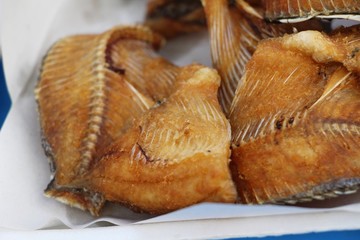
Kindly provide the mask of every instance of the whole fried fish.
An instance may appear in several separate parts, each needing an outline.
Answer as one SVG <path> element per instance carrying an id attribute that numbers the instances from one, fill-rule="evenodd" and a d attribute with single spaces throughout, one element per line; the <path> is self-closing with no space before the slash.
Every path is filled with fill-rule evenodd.
<path id="1" fill-rule="evenodd" d="M 242 81 L 239 85 L 230 112 L 230 121 L 232 128 L 232 157 L 231 168 L 241 201 L 245 203 L 260 203 L 277 202 L 293 203 L 318 199 L 322 199 L 355 192 L 360 186 L 360 48 L 360 25 L 350 28 L 337 30 L 329 36 L 316 31 L 308 31 L 262 41 L 248 64 Z"/>
<path id="2" fill-rule="evenodd" d="M 130 128 L 135 120 L 158 101 L 168 96 L 170 89 L 178 71 L 177 67 L 157 55 L 155 51 L 162 45 L 163 41 L 161 37 L 152 33 L 148 28 L 139 27 L 117 27 L 99 35 L 82 35 L 65 38 L 59 41 L 52 47 L 44 60 L 40 80 L 36 89 L 36 98 L 40 115 L 40 121 L 43 137 L 43 146 L 51 164 L 51 170 L 55 175 L 45 192 L 47 196 L 55 198 L 70 205 L 89 210 L 92 214 L 96 215 L 105 201 L 101 193 L 73 184 L 80 178 L 99 160 L 104 153 L 104 149 Z"/>

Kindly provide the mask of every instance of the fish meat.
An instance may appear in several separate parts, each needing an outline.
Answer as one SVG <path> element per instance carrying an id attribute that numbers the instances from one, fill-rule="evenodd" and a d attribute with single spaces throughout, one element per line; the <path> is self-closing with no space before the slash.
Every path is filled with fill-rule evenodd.
<path id="1" fill-rule="evenodd" d="M 206 22 L 203 8 L 200 0 L 149 0 L 147 8 L 146 20 L 144 24 L 149 27 L 154 31 L 159 33 L 168 39 L 176 37 L 183 34 L 188 33 L 197 32 L 206 29 Z"/>
<path id="2" fill-rule="evenodd" d="M 232 128 L 232 154 L 231 169 L 241 203 L 293 203 L 328 198 L 357 191 L 360 185 L 360 44 L 360 25 L 347 28 L 340 28 L 329 35 L 315 31 L 306 31 L 282 37 L 265 40 L 261 42 L 247 66 L 242 81 L 239 85 L 230 112 L 230 121 Z"/>
<path id="3" fill-rule="evenodd" d="M 78 180 L 77 184 L 86 188 L 102 194 L 105 199 L 112 202 L 120 203 L 135 210 L 150 213 L 164 213 L 201 202 L 235 202 L 237 194 L 229 171 L 230 145 L 231 132 L 229 123 L 222 111 L 217 99 L 217 91 L 221 79 L 215 70 L 199 65 L 194 64 L 181 69 L 175 84 L 174 92 L 163 102 L 152 108 L 141 116 L 126 134 L 115 140 L 102 157 L 95 163 L 86 176 Z"/>
<path id="4" fill-rule="evenodd" d="M 279 24 L 269 23 L 264 20 L 262 11 L 259 5 L 259 1 L 251 1 L 252 6 L 247 2 L 243 0 L 230 1 L 226 0 L 203 0 L 208 26 L 210 37 L 211 52 L 213 65 L 219 72 L 222 81 L 219 92 L 219 99 L 225 113 L 227 116 L 238 84 L 241 80 L 244 73 L 246 64 L 249 60 L 256 49 L 258 43 L 263 39 L 280 36 L 297 31 L 308 30 L 310 29 L 323 30 L 325 27 L 322 22 L 315 20 L 299 24 Z"/>
<path id="5" fill-rule="evenodd" d="M 92 214 L 97 215 L 105 201 L 101 194 L 74 184 L 82 176 L 97 162 L 104 153 L 105 148 L 130 128 L 135 120 L 158 101 L 169 95 L 172 86 L 178 73 L 178 68 L 166 60 L 157 55 L 156 50 L 160 48 L 164 41 L 159 35 L 153 33 L 147 28 L 139 26 L 133 27 L 116 27 L 104 33 L 96 35 L 79 35 L 65 38 L 55 43 L 44 59 L 40 79 L 35 91 L 43 138 L 42 142 L 46 156 L 50 159 L 51 170 L 54 175 L 52 180 L 45 191 L 45 195 L 79 208 L 89 210 Z"/>
<path id="6" fill-rule="evenodd" d="M 356 0 L 289 0 L 274 0 L 270 1 L 263 1 L 263 6 L 265 10 L 265 18 L 270 21 L 295 22 L 304 21 L 314 17 L 329 18 L 340 18 L 351 19 L 360 21 L 360 1 Z"/>

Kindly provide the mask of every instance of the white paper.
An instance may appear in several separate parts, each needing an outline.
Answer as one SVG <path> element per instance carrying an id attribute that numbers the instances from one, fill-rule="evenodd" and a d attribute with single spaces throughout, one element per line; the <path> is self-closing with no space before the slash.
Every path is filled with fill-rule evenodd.
<path id="1" fill-rule="evenodd" d="M 334 200 L 301 207 L 228 205 L 222 204 L 202 204 L 161 216 L 153 216 L 136 214 L 120 206 L 111 206 L 106 208 L 101 218 L 95 219 L 87 213 L 69 207 L 43 196 L 43 189 L 47 186 L 50 176 L 49 166 L 40 143 L 40 131 L 33 92 L 38 76 L 41 60 L 50 46 L 59 38 L 72 34 L 102 32 L 117 24 L 141 23 L 144 14 L 146 0 L 60 0 L 56 1 L 42 0 L 3 0 L 1 11 L 1 43 L 6 77 L 13 104 L 11 111 L 0 133 L 0 197 L 0 228 L 18 230 L 52 229 L 67 226 L 73 228 L 82 228 L 100 221 L 106 221 L 123 227 L 108 228 L 95 232 L 100 235 L 104 231 L 132 234 L 136 237 L 143 236 L 154 236 L 148 233 L 160 227 L 169 227 L 168 231 L 163 232 L 158 237 L 173 239 L 189 236 L 196 236 L 205 238 L 217 237 L 274 234 L 335 229 L 352 229 L 360 227 L 360 194 Z M 211 65 L 208 37 L 206 33 L 198 33 L 191 36 L 182 37 L 171 42 L 160 52 L 176 64 L 183 65 L 196 61 L 207 65 Z M 322 219 L 327 216 L 332 220 L 346 216 L 351 217 L 351 222 L 342 221 L 340 225 L 330 221 L 315 222 L 315 218 Z M 90 231 L 81 230 L 85 236 L 98 236 Z M 219 227 L 208 228 L 206 224 L 217 225 L 216 218 L 219 222 Z M 183 233 L 175 230 L 176 226 L 184 226 Z M 281 222 L 290 228 L 278 228 Z M 66 236 L 66 231 L 57 236 Z M 47 232 L 42 232 L 45 240 Z M 234 227 L 241 223 L 243 227 Z M 9 238 L 13 233 L 7 232 Z M 359 221 L 353 221 L 356 217 Z"/>

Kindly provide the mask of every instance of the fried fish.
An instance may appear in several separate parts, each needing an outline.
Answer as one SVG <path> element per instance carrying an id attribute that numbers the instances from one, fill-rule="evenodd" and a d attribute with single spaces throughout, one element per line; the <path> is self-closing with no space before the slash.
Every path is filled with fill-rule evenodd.
<path id="1" fill-rule="evenodd" d="M 350 28 L 337 30 L 329 36 L 316 31 L 306 31 L 291 35 L 262 41 L 248 64 L 242 81 L 239 85 L 230 113 L 230 121 L 232 128 L 232 157 L 231 168 L 241 202 L 246 203 L 293 203 L 328 198 L 355 192 L 360 186 L 360 106 L 360 25 Z"/>
<path id="2" fill-rule="evenodd" d="M 172 64 L 158 56 L 155 51 L 162 45 L 163 39 L 146 28 L 140 27 L 118 27 L 99 35 L 82 35 L 64 38 L 56 43 L 50 50 L 44 60 L 40 79 L 35 92 L 39 112 L 45 152 L 50 161 L 54 177 L 45 192 L 47 196 L 55 198 L 70 205 L 85 209 L 96 215 L 106 200 L 101 195 L 91 190 L 73 185 L 75 181 L 86 173 L 101 157 L 105 148 L 126 131 L 141 114 L 169 94 L 169 90 L 177 74 L 178 69 Z"/>

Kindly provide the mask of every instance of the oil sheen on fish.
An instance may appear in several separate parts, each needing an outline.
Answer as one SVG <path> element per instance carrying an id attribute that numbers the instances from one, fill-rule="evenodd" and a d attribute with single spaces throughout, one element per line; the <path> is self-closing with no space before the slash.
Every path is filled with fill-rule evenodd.
<path id="1" fill-rule="evenodd" d="M 358 20 L 360 21 L 360 1 L 356 0 L 273 0 L 271 1 L 263 1 L 264 6 L 265 10 L 265 16 L 267 20 L 274 21 L 279 20 L 284 22 L 297 21 L 303 21 L 316 16 L 320 17 L 329 18 L 342 18 Z"/>
<path id="2" fill-rule="evenodd" d="M 280 36 L 286 33 L 293 33 L 294 30 L 299 31 L 309 29 L 322 29 L 323 27 L 319 21 L 312 21 L 302 24 L 275 24 L 266 22 L 263 18 L 263 14 L 259 5 L 259 1 L 251 1 L 253 6 L 242 0 L 233 1 L 223 0 L 203 0 L 210 36 L 211 52 L 214 67 L 219 71 L 222 81 L 219 92 L 219 100 L 227 116 L 238 84 L 244 73 L 246 63 L 248 62 L 256 48 L 257 44 L 263 39 Z"/>
<path id="3" fill-rule="evenodd" d="M 155 31 L 167 38 L 173 38 L 182 34 L 200 31 L 206 29 L 206 22 L 203 8 L 200 0 L 149 0 L 147 8 L 147 14 L 145 24 Z"/>
<path id="4" fill-rule="evenodd" d="M 157 105 L 141 116 L 126 134 L 116 140 L 101 159 L 93 166 L 81 184 L 97 192 L 101 192 L 107 200 L 123 204 L 135 210 L 153 213 L 164 213 L 201 202 L 236 202 L 236 191 L 229 171 L 230 143 L 230 126 L 217 100 L 217 92 L 220 82 L 220 78 L 215 70 L 198 65 L 191 65 L 183 68 L 178 76 L 174 93 L 162 103 Z"/>
<path id="5" fill-rule="evenodd" d="M 146 28 L 140 27 L 117 27 L 102 34 L 96 35 L 82 35 L 64 38 L 56 43 L 50 50 L 44 60 L 41 75 L 36 91 L 36 97 L 39 112 L 45 152 L 49 159 L 54 177 L 46 190 L 45 195 L 79 208 L 89 210 L 92 214 L 97 215 L 105 201 L 102 194 L 75 184 L 98 160 L 103 154 L 104 149 L 118 137 L 125 133 L 132 125 L 134 120 L 151 107 L 158 100 L 167 97 L 178 70 L 175 66 L 158 56 L 154 51 L 162 45 L 163 39 Z"/>
<path id="6" fill-rule="evenodd" d="M 315 31 L 308 31 L 262 41 L 248 64 L 242 81 L 239 85 L 230 113 L 230 121 L 232 128 L 232 157 L 231 168 L 241 202 L 246 203 L 260 203 L 277 202 L 293 203 L 318 199 L 322 199 L 355 192 L 360 186 L 360 48 L 360 25 L 350 28 L 338 30 L 329 35 Z"/>

